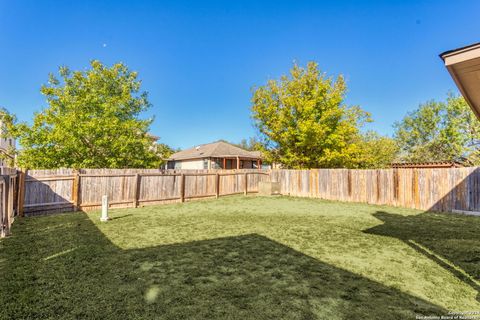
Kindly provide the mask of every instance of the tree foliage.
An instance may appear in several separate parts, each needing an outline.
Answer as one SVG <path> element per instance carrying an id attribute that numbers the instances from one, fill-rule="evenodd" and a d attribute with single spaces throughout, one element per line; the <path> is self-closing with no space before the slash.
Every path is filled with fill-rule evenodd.
<path id="1" fill-rule="evenodd" d="M 446 101 L 429 101 L 420 105 L 415 111 L 409 113 L 399 122 L 395 123 L 395 137 L 400 148 L 400 154 L 401 160 L 412 162 L 437 161 L 461 161 L 466 160 L 472 164 L 480 164 L 479 150 L 480 142 L 480 123 L 473 113 L 463 97 L 453 95 L 449 94 Z"/>
<path id="2" fill-rule="evenodd" d="M 245 150 L 252 151 L 257 151 L 261 150 L 262 147 L 260 141 L 254 137 L 251 137 L 247 139 L 243 139 L 238 143 L 232 143 L 235 145 Z"/>
<path id="3" fill-rule="evenodd" d="M 32 168 L 56 168 L 60 167 L 87 168 L 157 167 L 160 163 L 162 148 L 156 147 L 155 142 L 148 134 L 152 119 L 141 119 L 140 115 L 150 107 L 146 92 L 140 92 L 141 83 L 137 78 L 137 73 L 130 71 L 123 63 L 118 63 L 109 68 L 98 61 L 91 61 L 91 68 L 85 71 L 70 71 L 66 66 L 59 69 L 60 80 L 51 73 L 48 83 L 41 87 L 41 92 L 46 98 L 49 106 L 35 115 L 31 125 L 24 123 L 17 125 L 13 130 L 23 148 L 19 154 L 18 161 L 21 166 Z"/>
<path id="4" fill-rule="evenodd" d="M 173 153 L 180 151 L 181 150 L 176 150 L 169 146 L 169 145 L 162 143 L 159 143 L 155 144 L 152 150 L 162 159 L 161 162 L 162 165 L 165 161 L 164 159 L 166 159 L 170 157 Z"/>
<path id="5" fill-rule="evenodd" d="M 290 71 L 290 75 L 284 75 L 278 80 L 270 80 L 266 85 L 256 88 L 253 93 L 252 102 L 252 117 L 260 135 L 263 152 L 269 162 L 277 162 L 288 168 L 345 167 L 357 167 L 364 166 L 359 163 L 363 143 L 359 129 L 367 122 L 371 121 L 369 114 L 356 106 L 347 106 L 344 101 L 346 90 L 346 85 L 343 77 L 339 76 L 335 79 L 328 77 L 319 71 L 318 66 L 315 62 L 309 62 L 306 68 L 300 67 L 296 63 Z"/>
<path id="6" fill-rule="evenodd" d="M 357 168 L 371 169 L 376 168 L 388 168 L 396 160 L 398 153 L 398 146 L 395 140 L 389 137 L 380 135 L 374 131 L 369 131 L 360 135 L 357 144 L 359 147 L 359 153 L 354 157 L 355 161 L 352 167 Z"/>

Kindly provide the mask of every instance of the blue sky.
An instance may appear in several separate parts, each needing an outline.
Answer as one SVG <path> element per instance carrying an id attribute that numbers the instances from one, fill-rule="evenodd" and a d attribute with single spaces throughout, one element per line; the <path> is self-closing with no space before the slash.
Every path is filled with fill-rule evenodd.
<path id="1" fill-rule="evenodd" d="M 47 80 L 49 72 L 55 72 L 60 64 L 75 69 L 84 69 L 93 58 L 108 64 L 121 61 L 138 72 L 153 105 L 147 116 L 155 115 L 152 132 L 161 137 L 161 141 L 175 147 L 183 148 L 220 139 L 239 141 L 255 134 L 250 117 L 251 88 L 287 72 L 295 60 L 303 66 L 310 60 L 318 61 L 321 69 L 331 75 L 343 74 L 348 82 L 347 104 L 358 105 L 372 113 L 375 122 L 368 127 L 384 134 L 392 134 L 392 124 L 421 103 L 430 99 L 443 99 L 449 90 L 458 92 L 437 54 L 444 51 L 480 41 L 480 1 L 220 1 L 42 1 L 0 0 L 0 104 L 16 114 L 20 120 L 31 121 L 34 113 L 47 105 L 38 90 Z"/>

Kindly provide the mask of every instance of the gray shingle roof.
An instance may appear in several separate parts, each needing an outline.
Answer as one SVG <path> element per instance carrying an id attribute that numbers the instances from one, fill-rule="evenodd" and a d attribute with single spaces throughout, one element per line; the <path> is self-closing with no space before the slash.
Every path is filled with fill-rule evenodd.
<path id="1" fill-rule="evenodd" d="M 222 158 L 223 157 L 237 157 L 255 159 L 261 159 L 261 153 L 258 151 L 248 151 L 223 141 L 218 141 L 212 143 L 200 145 L 199 146 L 184 150 L 173 154 L 168 160 L 181 160 L 214 157 Z"/>

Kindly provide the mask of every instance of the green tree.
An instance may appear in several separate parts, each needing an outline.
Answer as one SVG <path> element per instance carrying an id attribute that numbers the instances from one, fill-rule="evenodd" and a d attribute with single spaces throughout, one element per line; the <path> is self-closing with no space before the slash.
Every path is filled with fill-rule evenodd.
<path id="1" fill-rule="evenodd" d="M 232 143 L 235 145 L 243 149 L 250 151 L 257 151 L 261 150 L 262 147 L 260 141 L 259 141 L 254 137 L 250 137 L 249 139 L 245 139 L 245 138 L 240 141 L 240 143 Z"/>
<path id="2" fill-rule="evenodd" d="M 480 164 L 479 150 L 480 142 L 480 123 L 473 113 L 463 97 L 453 95 L 449 94 L 445 102 L 429 101 L 420 105 L 417 109 L 409 113 L 399 122 L 395 123 L 395 137 L 400 148 L 400 156 L 401 160 L 411 162 L 440 161 L 460 161 L 465 160 L 472 164 Z"/>
<path id="3" fill-rule="evenodd" d="M 109 68 L 98 61 L 91 61 L 91 68 L 85 71 L 71 71 L 66 67 L 59 68 L 60 80 L 51 73 L 48 83 L 41 88 L 41 92 L 46 98 L 49 106 L 35 115 L 31 125 L 24 123 L 17 125 L 13 131 L 19 139 L 22 149 L 19 154 L 18 161 L 21 166 L 32 168 L 56 168 L 61 167 L 82 168 L 117 168 L 140 167 L 157 167 L 162 161 L 154 142 L 148 132 L 153 119 L 141 119 L 139 115 L 150 107 L 146 92 L 140 92 L 141 83 L 137 78 L 137 73 L 130 71 L 123 63 L 118 63 Z"/>
<path id="4" fill-rule="evenodd" d="M 398 155 L 398 146 L 395 140 L 389 137 L 379 135 L 376 131 L 369 131 L 359 136 L 359 140 L 357 143 L 359 147 L 359 152 L 354 158 L 356 159 L 356 163 L 351 167 L 368 169 L 379 168 L 388 168 L 396 159 Z"/>
<path id="5" fill-rule="evenodd" d="M 267 161 L 280 163 L 289 168 L 344 167 L 358 167 L 358 156 L 361 152 L 359 142 L 360 129 L 364 123 L 370 121 L 370 115 L 357 106 L 347 106 L 344 101 L 346 90 L 346 85 L 343 77 L 339 76 L 335 79 L 328 77 L 319 71 L 317 63 L 311 61 L 305 69 L 295 64 L 290 71 L 290 75 L 284 75 L 278 80 L 270 80 L 266 85 L 256 88 L 253 93 L 252 102 L 252 118 L 261 138 L 262 148 Z"/>
<path id="6" fill-rule="evenodd" d="M 157 143 L 159 144 L 155 144 L 153 151 L 158 155 L 160 159 L 162 159 L 161 163 L 162 165 L 165 161 L 165 159 L 169 158 L 172 154 L 181 150 L 175 150 L 171 147 L 166 144 L 162 143 Z"/>

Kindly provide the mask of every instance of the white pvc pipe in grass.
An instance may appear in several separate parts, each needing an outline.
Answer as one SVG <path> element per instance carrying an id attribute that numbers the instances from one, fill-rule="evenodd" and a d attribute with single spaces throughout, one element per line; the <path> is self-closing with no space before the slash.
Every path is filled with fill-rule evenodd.
<path id="1" fill-rule="evenodd" d="M 107 195 L 103 195 L 102 198 L 102 212 L 100 220 L 104 222 L 105 222 L 109 220 L 108 214 L 108 210 L 109 206 L 108 197 Z"/>

